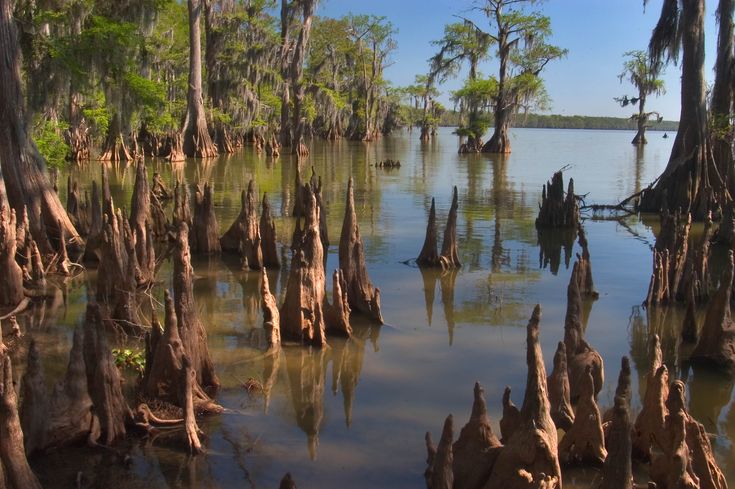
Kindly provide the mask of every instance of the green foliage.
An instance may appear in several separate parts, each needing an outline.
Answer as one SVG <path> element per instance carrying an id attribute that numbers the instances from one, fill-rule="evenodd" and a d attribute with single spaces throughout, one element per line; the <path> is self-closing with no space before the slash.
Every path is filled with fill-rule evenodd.
<path id="1" fill-rule="evenodd" d="M 70 148 L 64 138 L 63 134 L 68 128 L 68 124 L 61 122 L 39 117 L 34 121 L 32 137 L 40 153 L 46 161 L 47 165 L 51 167 L 60 168 L 65 164 Z"/>
<path id="2" fill-rule="evenodd" d="M 135 373 L 140 376 L 143 375 L 145 368 L 145 354 L 143 350 L 119 349 L 113 349 L 112 352 L 116 366 L 122 371 L 127 371 Z"/>

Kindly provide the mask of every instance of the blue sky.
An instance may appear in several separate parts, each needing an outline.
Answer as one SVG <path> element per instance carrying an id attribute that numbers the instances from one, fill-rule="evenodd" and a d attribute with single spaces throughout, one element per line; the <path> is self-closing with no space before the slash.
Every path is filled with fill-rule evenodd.
<path id="1" fill-rule="evenodd" d="M 634 94 L 632 87 L 626 83 L 621 84 L 617 77 L 622 69 L 623 53 L 630 50 L 646 48 L 651 31 L 657 21 L 662 0 L 649 0 L 644 13 L 642 0 L 547 0 L 536 7 L 551 18 L 553 32 L 552 43 L 569 50 L 567 57 L 549 65 L 544 72 L 547 90 L 552 100 L 552 113 L 568 115 L 598 115 L 627 117 L 632 113 L 630 108 L 621 108 L 611 98 L 625 94 Z M 318 15 L 338 17 L 348 13 L 381 15 L 387 17 L 399 31 L 396 37 L 398 49 L 393 56 L 394 64 L 386 71 L 386 76 L 395 86 L 410 85 L 417 73 L 425 73 L 428 67 L 427 59 L 437 51 L 430 41 L 442 38 L 444 24 L 458 20 L 452 15 L 465 13 L 472 5 L 473 0 L 321 0 Z M 668 120 L 678 120 L 680 103 L 680 71 L 678 66 L 667 66 L 664 77 L 667 90 L 665 95 L 649 100 L 649 110 L 658 110 Z M 707 5 L 705 33 L 706 45 L 706 77 L 712 83 L 717 32 L 715 18 L 716 2 L 709 0 Z M 451 80 L 439 88 L 444 92 L 440 100 L 450 107 L 448 92 L 459 87 L 467 74 L 463 73 L 455 80 Z M 482 74 L 492 74 L 496 68 L 491 59 L 481 67 Z"/>

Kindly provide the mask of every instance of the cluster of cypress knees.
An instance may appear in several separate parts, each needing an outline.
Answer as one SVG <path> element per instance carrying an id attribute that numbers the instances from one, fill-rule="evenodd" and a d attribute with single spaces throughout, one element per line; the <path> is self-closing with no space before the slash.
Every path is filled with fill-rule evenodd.
<path id="1" fill-rule="evenodd" d="M 706 429 L 687 410 L 685 383 L 679 380 L 670 382 L 658 335 L 649 337 L 650 367 L 646 375 L 642 408 L 634 420 L 631 411 L 631 370 L 629 358 L 622 357 L 613 406 L 602 412 L 596 400 L 605 380 L 602 356 L 585 340 L 582 312 L 583 300 L 597 297 L 592 280 L 590 257 L 580 218 L 580 210 L 572 179 L 565 194 L 562 173 L 558 171 L 544 188 L 536 225 L 540 233 L 551 228 L 577 228 L 582 251 L 573 267 L 568 287 L 563 341 L 558 343 L 551 374 L 547 376 L 539 340 L 541 307 L 536 304 L 527 327 L 527 380 L 521 409 L 512 403 L 510 387 L 504 390 L 499 437 L 493 432 L 482 387 L 476 382 L 471 416 L 454 441 L 452 414 L 446 418 L 438 445 L 426 434 L 427 457 L 426 484 L 429 489 L 496 489 L 562 489 L 562 467 L 587 465 L 601 468 L 595 487 L 602 489 L 632 489 L 638 487 L 666 489 L 726 489 L 728 483 L 716 462 Z M 675 302 L 685 303 L 687 310 L 681 330 L 681 342 L 695 343 L 689 360 L 731 372 L 735 366 L 735 325 L 730 318 L 734 269 L 732 249 L 714 295 L 710 298 L 709 249 L 712 239 L 731 245 L 734 226 L 731 214 L 724 217 L 718 233 L 714 233 L 711 218 L 705 224 L 705 230 L 698 242 L 690 243 L 691 217 L 664 213 L 654 249 L 653 271 L 644 305 L 651 308 L 664 307 Z M 649 479 L 641 487 L 634 482 L 633 461 L 649 467 Z M 706 308 L 702 325 L 698 327 L 695 307 L 699 304 Z"/>
<path id="2" fill-rule="evenodd" d="M 192 254 L 232 253 L 238 255 L 243 269 L 262 271 L 261 305 L 267 348 L 278 349 L 284 340 L 317 347 L 326 347 L 329 335 L 351 336 L 351 312 L 358 312 L 381 325 L 380 291 L 370 282 L 355 209 L 353 183 L 348 184 L 345 212 L 339 246 L 339 267 L 333 272 L 331 304 L 326 293 L 326 260 L 329 243 L 321 181 L 314 173 L 306 183 L 297 171 L 293 215 L 297 219 L 290 246 L 292 254 L 284 300 L 280 307 L 269 286 L 265 269 L 280 267 L 275 226 L 267 196 L 263 194 L 260 218 L 254 181 L 242 192 L 241 211 L 226 233 L 219 235 L 211 185 L 193 185 L 193 199 L 185 182 L 176 182 L 172 191 L 156 173 L 150 184 L 143 160 L 136 163 L 136 177 L 129 214 L 114 205 L 104 167 L 100 187 L 95 181 L 83 197 L 77 183 L 68 179 L 67 213 L 87 245 L 69 254 L 63 234 L 56 245 L 35 242 L 26 215 L 18 216 L 0 200 L 0 306 L 10 311 L 0 318 L 12 326 L 9 344 L 1 344 L 0 415 L 0 462 L 11 488 L 41 487 L 25 458 L 29 454 L 80 442 L 109 446 L 132 433 L 150 434 L 173 428 L 183 431 L 186 445 L 193 454 L 203 450 L 197 416 L 223 412 L 215 400 L 220 384 L 208 351 L 206 328 L 198 315 L 193 288 Z M 564 340 L 558 344 L 552 374 L 547 378 L 539 342 L 540 306 L 536 306 L 527 329 L 527 386 L 522 408 L 516 408 L 505 389 L 500 440 L 492 432 L 481 387 L 476 383 L 471 419 L 453 443 L 451 415 L 447 418 L 439 445 L 435 447 L 427 433 L 428 463 L 426 478 L 428 488 L 562 487 L 561 465 L 587 463 L 602 466 L 602 488 L 633 488 L 632 461 L 637 457 L 650 463 L 651 483 L 663 488 L 725 488 L 726 482 L 716 463 L 705 430 L 685 409 L 685 385 L 679 381 L 670 384 L 657 336 L 651 339 L 651 364 L 643 408 L 634 423 L 631 418 L 630 364 L 623 358 L 613 408 L 603 414 L 595 402 L 604 382 L 603 358 L 585 339 L 581 315 L 583 298 L 596 298 L 590 256 L 572 180 L 564 193 L 562 174 L 558 172 L 544 188 L 537 229 L 575 227 L 581 249 L 570 278 Z M 708 246 L 714 234 L 710 220 L 699 243 L 690 247 L 688 236 L 692 218 L 665 214 L 654 252 L 654 267 L 645 304 L 651 308 L 679 301 L 688 304 L 682 340 L 696 343 L 691 358 L 729 369 L 735 367 L 735 327 L 730 319 L 733 273 L 732 251 L 718 290 L 709 298 Z M 66 376 L 48 393 L 36 345 L 31 341 L 21 388 L 21 406 L 14 387 L 9 351 L 22 333 L 15 318 L 45 289 L 47 275 L 71 276 L 84 268 L 74 262 L 97 263 L 98 273 L 95 301 L 88 304 L 84 326 L 75 330 Z M 435 202 L 432 198 L 424 244 L 416 261 L 419 267 L 460 268 L 456 235 L 458 196 L 454 187 L 442 245 L 438 248 Z M 123 392 L 120 374 L 110 353 L 108 334 L 145 335 L 145 370 L 139 382 L 133 408 Z M 156 272 L 165 256 L 173 260 L 173 291 L 164 291 L 163 326 L 153 310 L 150 328 L 141 326 L 139 298 L 155 285 Z M 698 328 L 694 305 L 707 303 L 704 324 Z M 732 237 L 732 217 L 729 227 L 721 226 L 718 236 Z M 280 487 L 296 487 L 288 473 Z M 566 432 L 559 442 L 557 428 Z"/>

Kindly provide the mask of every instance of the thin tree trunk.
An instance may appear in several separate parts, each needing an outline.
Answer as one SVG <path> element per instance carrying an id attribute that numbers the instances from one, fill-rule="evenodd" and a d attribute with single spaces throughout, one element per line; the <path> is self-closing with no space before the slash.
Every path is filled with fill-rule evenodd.
<path id="1" fill-rule="evenodd" d="M 207 158 L 217 156 L 217 150 L 212 141 L 208 131 L 203 99 L 202 86 L 202 66 L 200 21 L 202 6 L 201 0 L 188 0 L 189 22 L 189 70 L 186 118 L 184 122 L 183 139 L 183 151 L 187 156 Z"/>
<path id="2" fill-rule="evenodd" d="M 302 119 L 302 112 L 305 95 L 305 88 L 302 81 L 303 75 L 303 66 L 310 35 L 311 27 L 317 0 L 303 0 L 303 21 L 300 33 L 295 48 L 290 68 L 291 84 L 294 94 L 294 109 L 292 117 L 292 125 L 294 132 L 292 152 L 300 156 L 304 156 L 308 155 L 309 151 L 303 140 L 303 136 L 305 123 Z"/>
<path id="3" fill-rule="evenodd" d="M 290 23 L 289 16 L 289 0 L 282 0 L 281 5 L 281 72 L 283 80 L 281 111 L 280 144 L 285 147 L 291 146 L 292 141 L 292 137 L 290 125 L 290 114 L 289 110 L 290 98 L 290 82 L 289 69 L 290 65 L 289 60 L 290 59 L 289 52 L 291 47 L 291 43 L 289 37 L 289 27 Z"/>
<path id="4" fill-rule="evenodd" d="M 54 191 L 45 172 L 45 163 L 29 135 L 21 86 L 19 54 L 16 30 L 12 16 L 12 0 L 0 0 L 0 57 L 4 60 L 0 65 L 0 145 L 0 167 L 4 181 L 8 201 L 18 216 L 22 215 L 24 207 L 27 209 L 31 232 L 36 242 L 43 246 L 50 241 L 53 247 L 60 249 L 58 241 L 63 234 L 77 247 L 83 246 L 83 242 L 68 216 L 58 196 Z M 62 234 L 59 225 L 64 229 Z"/>
<path id="5" fill-rule="evenodd" d="M 647 122 L 648 117 L 645 113 L 645 104 L 646 100 L 645 95 L 643 90 L 640 90 L 639 95 L 639 113 L 637 117 L 637 133 L 633 140 L 632 139 L 632 144 L 636 145 L 640 145 L 647 144 L 647 141 L 645 137 L 645 133 Z"/>

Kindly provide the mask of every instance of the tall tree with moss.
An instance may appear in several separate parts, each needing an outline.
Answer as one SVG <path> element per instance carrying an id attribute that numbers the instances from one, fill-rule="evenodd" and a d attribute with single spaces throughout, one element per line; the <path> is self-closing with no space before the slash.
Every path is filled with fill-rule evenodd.
<path id="1" fill-rule="evenodd" d="M 642 145 L 647 143 L 645 132 L 649 125 L 652 116 L 656 116 L 661 121 L 661 116 L 657 111 L 646 112 L 646 103 L 648 95 L 660 95 L 665 93 L 664 81 L 659 77 L 662 67 L 660 62 L 650 60 L 646 52 L 638 50 L 626 52 L 623 56 L 627 57 L 623 65 L 623 70 L 618 77 L 620 81 L 627 80 L 638 90 L 637 98 L 625 96 L 614 99 L 624 107 L 638 104 L 638 113 L 630 117 L 637 122 L 637 133 L 632 141 L 633 145 Z"/>
<path id="2" fill-rule="evenodd" d="M 203 4 L 203 0 L 188 0 L 189 26 L 189 67 L 187 101 L 187 108 L 183 126 L 183 151 L 186 156 L 193 157 L 207 158 L 216 156 L 218 152 L 209 134 L 204 106 L 202 83 L 202 59 L 200 22 Z"/>
<path id="3" fill-rule="evenodd" d="M 545 42 L 551 34 L 551 23 L 549 18 L 536 11 L 527 12 L 526 7 L 537 4 L 540 0 L 485 0 L 476 9 L 480 10 L 489 22 L 492 31 L 488 34 L 493 41 L 499 66 L 497 79 L 498 89 L 493 111 L 494 121 L 494 131 L 489 141 L 483 146 L 482 151 L 488 153 L 511 153 L 511 147 L 508 132 L 514 115 L 520 106 L 541 93 L 543 82 L 540 76 L 547 64 L 566 55 L 566 50 Z"/>
<path id="4" fill-rule="evenodd" d="M 493 42 L 492 37 L 480 29 L 471 21 L 467 21 L 445 25 L 444 36 L 433 44 L 439 46 L 439 52 L 429 60 L 431 66 L 429 78 L 442 83 L 449 78 L 457 75 L 463 64 L 467 63 L 469 71 L 466 85 L 471 85 L 477 81 L 479 73 L 479 63 L 489 57 L 489 50 Z M 483 145 L 482 138 L 488 127 L 488 120 L 481 115 L 480 108 L 475 98 L 463 98 L 458 98 L 460 113 L 467 116 L 467 122 L 459 127 L 457 132 L 460 136 L 467 137 L 467 142 L 460 148 L 460 152 L 479 152 Z"/>
<path id="5" fill-rule="evenodd" d="M 710 107 L 711 141 L 714 158 L 721 177 L 725 182 L 730 195 L 735 194 L 735 174 L 733 167 L 732 147 L 733 139 L 733 129 L 730 121 L 733 113 L 733 81 L 735 77 L 735 66 L 733 12 L 735 8 L 735 0 L 719 0 L 717 12 L 718 29 L 717 56 L 715 64 L 715 81 L 712 89 Z"/>
<path id="6" fill-rule="evenodd" d="M 712 211 L 731 200 L 723 178 L 715 163 L 709 140 L 709 127 L 706 100 L 706 84 L 704 74 L 704 24 L 705 0 L 664 0 L 659 20 L 653 31 L 649 45 L 649 55 L 652 60 L 678 61 L 681 52 L 681 110 L 678 130 L 666 168 L 654 183 L 642 192 L 639 204 L 641 211 L 656 212 L 664 209 L 686 213 L 690 212 L 695 219 L 703 219 Z"/>
<path id="7" fill-rule="evenodd" d="M 45 164 L 36 146 L 30 138 L 24 98 L 22 92 L 20 65 L 20 53 L 11 0 L 0 0 L 0 57 L 4 60 L 0 65 L 0 118 L 3 122 L 0 126 L 0 168 L 8 202 L 19 216 L 27 210 L 32 235 L 44 252 L 52 253 L 59 250 L 62 235 L 78 246 L 84 245 L 67 214 L 57 195 L 53 190 L 45 171 Z"/>

